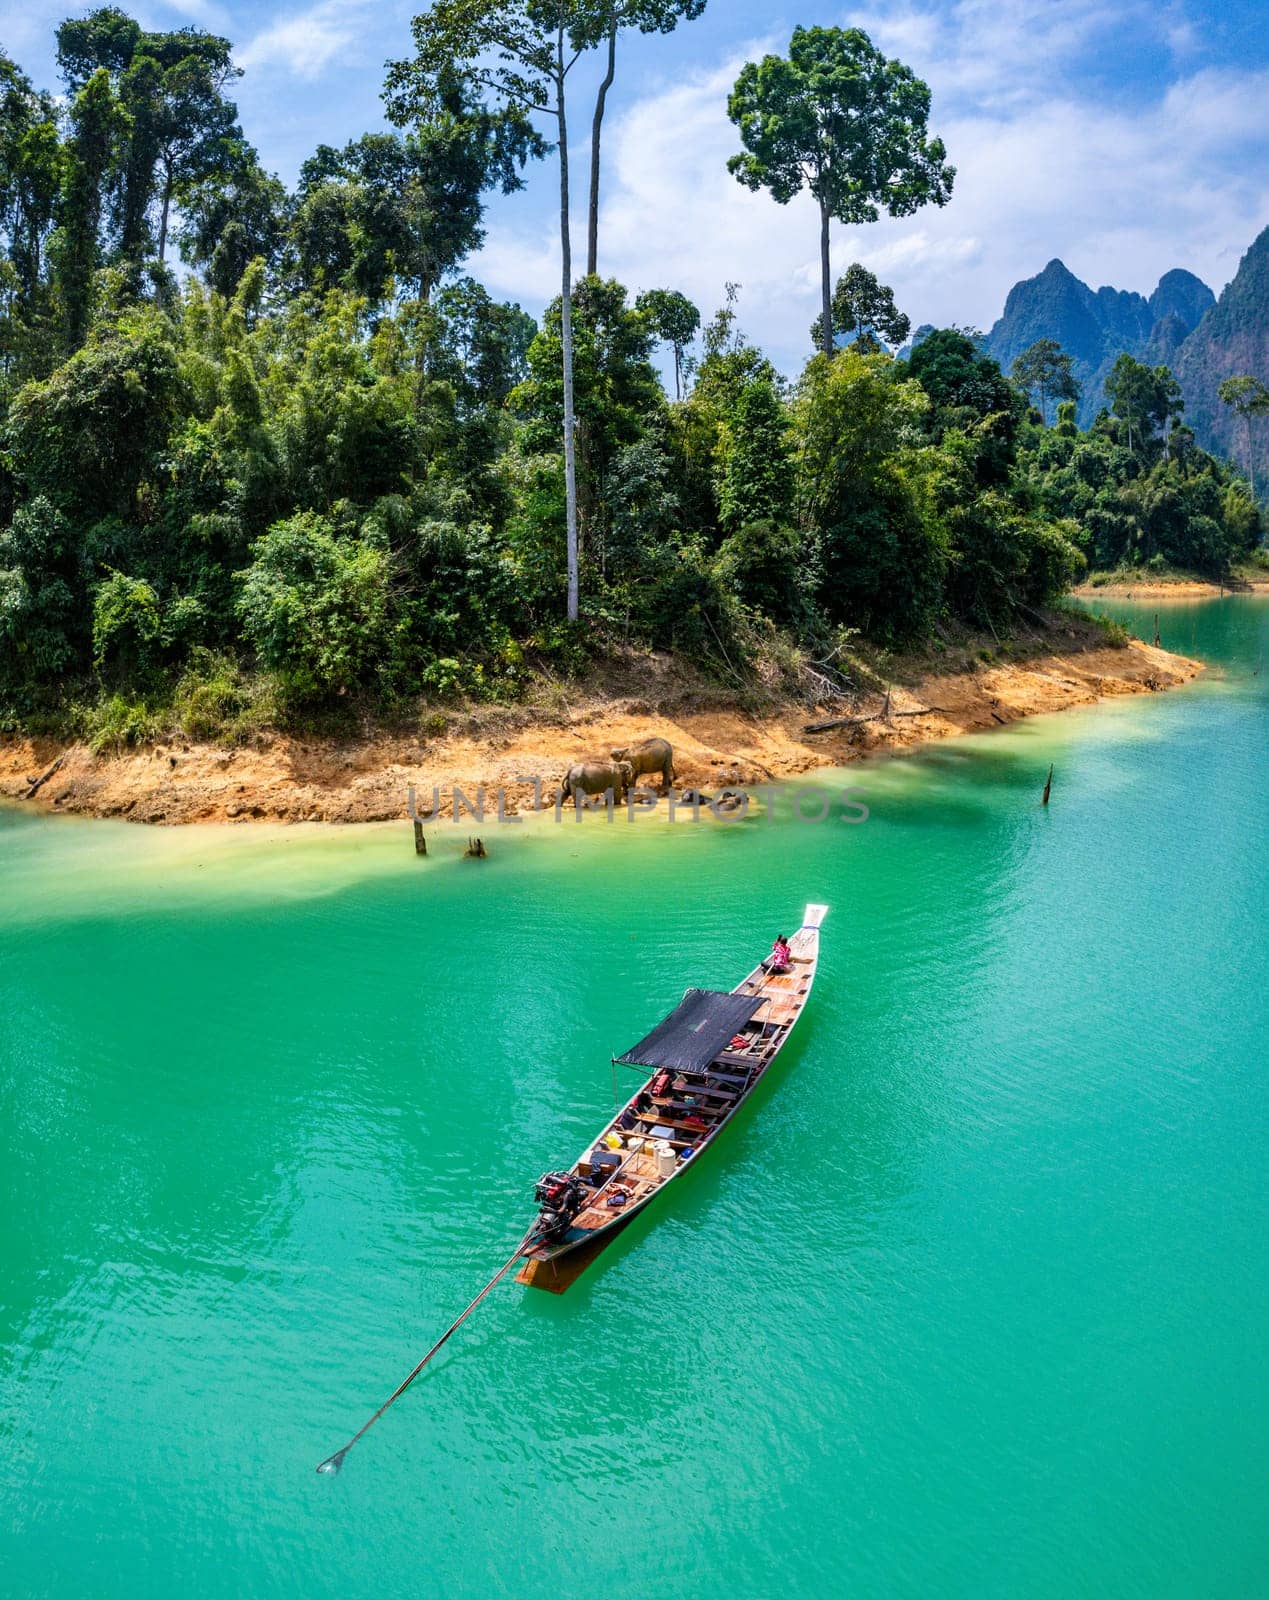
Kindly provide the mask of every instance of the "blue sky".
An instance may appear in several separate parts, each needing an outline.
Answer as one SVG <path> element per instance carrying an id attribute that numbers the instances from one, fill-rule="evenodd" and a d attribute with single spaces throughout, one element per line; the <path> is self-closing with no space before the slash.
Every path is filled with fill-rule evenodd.
<path id="1" fill-rule="evenodd" d="M 808 201 L 782 208 L 741 188 L 724 170 L 737 141 L 725 112 L 726 93 L 743 60 L 784 47 L 795 23 L 857 25 L 925 76 L 933 90 L 932 128 L 944 137 L 959 174 L 952 202 L 902 221 L 834 231 L 835 267 L 859 258 L 890 283 L 913 320 L 991 325 L 1011 284 L 1058 255 L 1086 281 L 1149 292 L 1164 270 L 1184 265 L 1220 289 L 1269 215 L 1269 51 L 1262 4 L 1088 0 L 877 0 L 852 10 L 818 0 L 788 6 L 756 0 L 711 0 L 704 17 L 671 35 L 628 40 L 608 114 L 601 269 L 633 287 L 682 287 L 708 312 L 720 302 L 726 280 L 740 282 L 743 325 L 790 371 L 801 361 L 817 303 L 817 225 Z M 289 181 L 316 142 L 339 143 L 381 122 L 382 63 L 409 50 L 408 20 L 420 6 L 388 0 L 261 0 L 154 0 L 128 8 L 147 26 L 201 25 L 229 36 L 244 74 L 236 90 L 243 126 L 267 165 Z M 527 192 L 490 204 L 487 246 L 469 266 L 496 293 L 536 312 L 558 286 L 554 164 L 534 168 Z M 40 84 L 56 86 L 52 33 L 59 18 L 91 9 L 37 0 L 0 0 L 0 43 Z M 574 118 L 577 191 L 582 193 L 594 72 L 578 78 Z"/>

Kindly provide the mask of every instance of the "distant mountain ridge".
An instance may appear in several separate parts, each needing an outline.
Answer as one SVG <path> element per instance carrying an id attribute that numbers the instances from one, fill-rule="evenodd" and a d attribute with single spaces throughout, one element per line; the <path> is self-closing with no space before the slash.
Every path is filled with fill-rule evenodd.
<path id="1" fill-rule="evenodd" d="M 1095 291 L 1074 275 L 1060 260 L 1054 259 L 1036 276 L 1017 283 L 1007 297 L 1004 313 L 986 335 L 986 348 L 1007 373 L 1019 354 L 1040 338 L 1054 338 L 1073 359 L 1075 374 L 1083 390 L 1077 414 L 1082 425 L 1090 423 L 1104 403 L 1104 382 L 1119 354 L 1125 351 L 1144 361 L 1156 350 L 1173 353 L 1217 301 L 1211 289 L 1193 274 L 1177 268 L 1165 274 L 1149 299 L 1135 292 L 1103 287 Z"/>
<path id="2" fill-rule="evenodd" d="M 1141 361 L 1170 365 L 1181 384 L 1185 402 L 1185 421 L 1194 428 L 1199 444 L 1246 467 L 1243 427 L 1217 397 L 1220 381 L 1245 372 L 1269 383 L 1269 231 L 1268 227 L 1253 241 L 1219 300 L 1202 280 L 1184 268 L 1165 271 L 1150 298 L 1105 286 L 1094 291 L 1056 258 L 1034 277 L 1018 282 L 1008 294 L 1003 314 L 983 339 L 985 347 L 1007 373 L 1018 355 L 1039 338 L 1053 338 L 1071 355 L 1082 390 L 1077 419 L 1086 427 L 1105 404 L 1104 383 L 1118 355 L 1125 351 Z M 1252 443 L 1257 489 L 1269 484 L 1269 425 L 1254 430 Z M 920 329 L 914 343 L 930 330 Z"/>

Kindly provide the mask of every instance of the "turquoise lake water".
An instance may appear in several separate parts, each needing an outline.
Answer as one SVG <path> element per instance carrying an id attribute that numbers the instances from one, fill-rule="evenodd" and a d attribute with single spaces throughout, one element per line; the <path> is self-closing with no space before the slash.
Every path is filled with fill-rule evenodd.
<path id="1" fill-rule="evenodd" d="M 1266 1181 L 1265 978 L 1268 602 L 1238 599 L 1167 606 L 1162 640 L 1213 664 L 1199 682 L 850 770 L 872 811 L 868 821 L 490 828 L 491 860 L 465 863 L 449 836 L 416 862 L 406 828 L 160 830 L 0 813 L 0 1594 L 123 1597 L 705 1595 L 749 1597 L 1249 1597 L 1265 1593 L 1269 1259 Z M 312 1468 L 362 1422 L 507 1254 L 529 1220 L 533 1179 L 580 1150 L 611 1107 L 610 1055 L 635 1041 L 689 984 L 731 986 L 811 899 L 830 903 L 817 990 L 792 1044 L 736 1126 L 562 1298 L 503 1284 L 333 1479 Z M 1057 768 L 1051 807 L 1037 803 L 1049 762 Z"/>

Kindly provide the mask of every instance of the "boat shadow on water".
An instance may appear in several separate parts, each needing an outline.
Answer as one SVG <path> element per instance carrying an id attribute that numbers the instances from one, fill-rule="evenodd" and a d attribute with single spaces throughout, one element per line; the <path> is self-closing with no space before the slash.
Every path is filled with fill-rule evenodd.
<path id="1" fill-rule="evenodd" d="M 597 1292 L 611 1272 L 621 1265 L 655 1227 L 677 1224 L 677 1231 L 686 1238 L 705 1225 L 740 1169 L 725 1160 L 695 1161 L 678 1176 L 668 1210 L 647 1205 L 590 1246 L 577 1247 L 558 1261 L 539 1264 L 539 1275 L 530 1286 L 517 1278 L 517 1286 L 549 1291 L 543 1294 L 525 1293 L 522 1307 L 548 1321 L 571 1320 L 575 1313 L 594 1312 Z M 814 1050 L 818 1030 L 810 1014 L 780 1056 L 775 1072 L 765 1072 L 745 1101 L 740 1122 L 720 1129 L 719 1138 L 730 1141 L 753 1139 L 754 1122 L 771 1096 L 780 1092 L 787 1074 L 797 1071 L 802 1059 Z M 752 1173 L 753 1184 L 761 1183 L 761 1172 Z M 752 1159 L 758 1159 L 758 1143 L 755 1139 Z"/>

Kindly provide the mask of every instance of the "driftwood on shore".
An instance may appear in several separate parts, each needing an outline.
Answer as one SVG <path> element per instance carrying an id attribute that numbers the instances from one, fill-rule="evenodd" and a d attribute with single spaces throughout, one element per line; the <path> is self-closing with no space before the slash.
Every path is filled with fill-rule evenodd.
<path id="1" fill-rule="evenodd" d="M 69 751 L 65 751 L 41 774 L 30 783 L 24 799 L 32 799 L 39 791 L 60 769 L 67 758 Z"/>
<path id="2" fill-rule="evenodd" d="M 897 718 L 913 718 L 936 714 L 943 715 L 952 715 L 951 709 L 938 706 L 933 706 L 904 711 L 891 711 L 888 703 L 879 711 L 870 715 L 829 719 L 803 726 L 804 734 L 813 734 L 833 731 L 841 728 L 862 726 L 869 723 Z"/>

